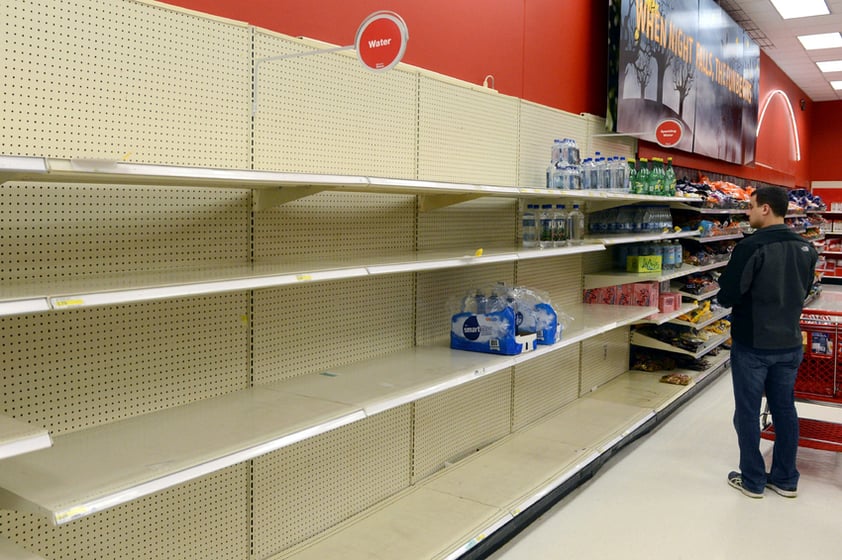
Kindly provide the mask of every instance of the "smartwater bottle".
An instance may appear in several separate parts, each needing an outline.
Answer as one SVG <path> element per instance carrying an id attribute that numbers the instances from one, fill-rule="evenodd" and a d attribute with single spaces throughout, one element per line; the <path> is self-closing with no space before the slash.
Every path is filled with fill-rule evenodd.
<path id="1" fill-rule="evenodd" d="M 538 226 L 537 222 L 538 216 L 538 205 L 533 204 L 529 204 L 523 213 L 522 218 L 522 243 L 524 248 L 533 248 L 538 246 Z"/>

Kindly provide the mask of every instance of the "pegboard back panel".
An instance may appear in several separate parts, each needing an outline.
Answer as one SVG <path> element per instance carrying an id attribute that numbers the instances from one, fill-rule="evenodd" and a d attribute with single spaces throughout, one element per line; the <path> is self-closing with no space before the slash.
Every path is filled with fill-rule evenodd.
<path id="1" fill-rule="evenodd" d="M 0 236 L 5 240 L 0 249 L 0 282 L 36 279 L 65 279 L 86 276 L 214 265 L 248 263 L 251 251 L 250 192 L 237 189 L 165 188 L 37 183 L 5 183 L 0 191 L 0 210 L 7 218 L 0 222 Z"/>
<path id="2" fill-rule="evenodd" d="M 524 260 L 518 261 L 516 284 L 528 287 L 546 292 L 558 311 L 563 311 L 568 307 L 582 302 L 582 278 L 581 255 L 570 255 L 560 257 Z"/>
<path id="3" fill-rule="evenodd" d="M 574 344 L 563 349 L 515 366 L 514 372 L 512 430 L 517 430 L 575 400 L 579 395 L 579 376 L 580 344 Z"/>
<path id="4" fill-rule="evenodd" d="M 519 104 L 520 118 L 520 134 L 519 186 L 538 188 L 546 186 L 546 171 L 551 159 L 551 148 L 554 140 L 560 138 L 573 138 L 582 152 L 588 144 L 588 124 L 581 116 L 522 100 Z"/>
<path id="5" fill-rule="evenodd" d="M 254 215 L 254 257 L 256 261 L 326 259 L 340 262 L 356 258 L 405 254 L 414 251 L 416 240 L 416 197 L 404 196 L 332 192 L 314 195 Z"/>
<path id="6" fill-rule="evenodd" d="M 613 255 L 613 247 L 609 247 L 604 251 L 587 253 L 583 254 L 581 261 L 584 275 L 613 269 L 613 263 L 612 259 Z"/>
<path id="7" fill-rule="evenodd" d="M 250 31 L 243 25 L 167 8 L 164 4 L 141 3 L 128 0 L 5 0 L 0 5 L 0 25 L 4 56 L 3 83 L 0 93 L 4 127 L 0 131 L 0 154 L 65 158 L 95 158 L 164 164 L 243 168 L 249 165 L 250 104 Z"/>
<path id="8" fill-rule="evenodd" d="M 422 74 L 419 79 L 418 132 L 418 179 L 481 184 L 511 186 L 517 181 L 518 148 L 518 99 L 451 82 L 447 82 Z"/>
<path id="9" fill-rule="evenodd" d="M 499 248 L 511 250 L 517 239 L 518 214 L 516 200 L 488 198 L 462 203 L 433 211 L 420 213 L 418 217 L 418 250 L 437 250 L 454 247 L 471 247 L 488 249 Z"/>
<path id="10" fill-rule="evenodd" d="M 211 297 L 193 298 L 0 318 L 0 367 L 1 409 L 3 414 L 46 428 L 57 435 L 215 396 L 248 387 L 250 375 L 249 293 L 236 293 Z"/>
<path id="11" fill-rule="evenodd" d="M 637 140 L 635 137 L 609 133 L 605 126 L 605 118 L 589 114 L 583 114 L 582 119 L 586 122 L 588 132 L 587 137 L 589 140 L 587 147 L 587 153 L 583 152 L 581 157 L 591 156 L 595 151 L 600 151 L 603 156 L 625 156 L 626 158 L 635 157 L 637 149 Z"/>
<path id="12" fill-rule="evenodd" d="M 404 405 L 282 449 L 254 460 L 254 558 L 264 558 L 310 538 L 409 486 L 410 480 L 411 426 L 411 405 Z"/>
<path id="13" fill-rule="evenodd" d="M 453 311 L 450 306 L 452 300 L 463 297 L 468 290 L 487 286 L 499 282 L 514 283 L 514 265 L 510 263 L 496 264 L 418 273 L 417 278 L 416 317 L 416 342 L 418 346 L 442 343 L 449 344 L 451 318 Z"/>
<path id="14" fill-rule="evenodd" d="M 335 366 L 361 361 L 411 347 L 414 339 L 413 323 L 414 279 L 412 274 L 378 276 L 334 282 L 295 285 L 255 292 L 253 325 L 254 337 L 254 381 L 255 385 L 291 378 L 303 374 L 323 371 Z"/>
<path id="15" fill-rule="evenodd" d="M 404 178 L 415 178 L 417 143 L 417 74 L 402 65 L 388 72 L 375 74 L 365 69 L 353 52 L 325 53 L 256 63 L 257 70 L 256 111 L 254 118 L 254 168 L 300 172 L 327 173 Z M 254 60 L 324 50 L 327 46 L 254 29 Z"/>
<path id="16" fill-rule="evenodd" d="M 629 366 L 629 327 L 622 327 L 590 338 L 582 342 L 581 371 L 581 396 L 604 384 L 628 370 Z"/>
<path id="17" fill-rule="evenodd" d="M 415 402 L 415 412 L 413 464 L 413 482 L 419 481 L 444 467 L 446 462 L 455 462 L 511 433 L 512 376 L 510 370 L 505 370 L 439 394 Z"/>
<path id="18" fill-rule="evenodd" d="M 51 560 L 206 560 L 211 559 L 250 560 L 250 511 L 249 488 L 251 480 L 251 466 L 243 463 L 207 476 L 58 527 L 49 525 L 43 518 L 36 515 L 11 512 L 0 512 L 0 532 L 27 549 Z"/>

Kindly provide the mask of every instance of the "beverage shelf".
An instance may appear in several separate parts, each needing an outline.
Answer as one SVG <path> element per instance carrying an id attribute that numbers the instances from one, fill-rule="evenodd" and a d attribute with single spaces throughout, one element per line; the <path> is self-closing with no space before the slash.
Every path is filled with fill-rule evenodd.
<path id="1" fill-rule="evenodd" d="M 361 259 L 355 261 L 333 262 L 325 261 L 286 263 L 265 263 L 143 272 L 124 274 L 102 275 L 57 281 L 53 280 L 42 281 L 6 282 L 0 297 L 0 316 L 108 305 L 276 287 L 293 284 L 338 280 L 370 275 L 406 273 L 562 256 L 603 250 L 605 246 L 589 243 L 580 245 L 548 249 L 505 248 L 479 251 L 476 247 L 443 251 L 431 251 Z"/>
<path id="2" fill-rule="evenodd" d="M 55 437 L 53 447 L 4 460 L 0 473 L 0 508 L 41 513 L 53 523 L 60 525 L 259 456 L 372 415 L 506 369 L 602 333 L 629 324 L 656 310 L 652 308 L 577 304 L 564 311 L 574 319 L 558 343 L 516 357 L 453 350 L 445 346 L 417 347 L 378 358 L 248 389 Z"/>
<path id="3" fill-rule="evenodd" d="M 640 372 L 626 372 L 552 414 L 445 468 L 413 487 L 381 503 L 323 534 L 275 556 L 272 560 L 316 560 L 341 557 L 350 560 L 420 557 L 442 560 L 456 559 L 471 550 L 506 523 L 525 513 L 529 508 L 576 479 L 592 475 L 601 464 L 600 458 L 607 456 L 659 421 L 662 412 L 682 402 L 701 389 L 697 383 L 686 386 L 659 383 L 659 375 Z M 698 379 L 721 368 L 721 363 L 704 374 L 694 372 Z"/>
<path id="4" fill-rule="evenodd" d="M 639 273 L 616 271 L 612 271 L 587 274 L 584 275 L 584 289 L 591 289 L 609 286 L 650 281 L 656 281 L 660 282 L 685 276 L 699 271 L 700 267 L 689 265 L 683 265 L 682 267 L 669 271 L 663 271 L 651 273 Z"/>
<path id="5" fill-rule="evenodd" d="M 348 175 L 329 175 L 253 170 L 176 166 L 87 159 L 68 159 L 2 155 L 0 159 L 0 181 L 23 181 L 201 187 L 218 188 L 243 188 L 256 190 L 255 206 L 259 211 L 324 191 L 364 192 L 422 196 L 421 209 L 430 210 L 480 197 L 559 199 L 609 203 L 638 202 L 676 203 L 676 197 L 641 195 L 603 190 L 574 191 L 516 186 L 495 186 Z"/>
<path id="6" fill-rule="evenodd" d="M 46 448 L 53 444 L 49 433 L 46 429 L 33 426 L 25 422 L 0 414 L 0 460 Z"/>
<path id="7" fill-rule="evenodd" d="M 695 237 L 701 235 L 697 229 L 693 231 L 686 231 L 650 234 L 617 235 L 595 236 L 589 236 L 585 238 L 589 241 L 598 243 L 607 246 L 644 242 Z"/>

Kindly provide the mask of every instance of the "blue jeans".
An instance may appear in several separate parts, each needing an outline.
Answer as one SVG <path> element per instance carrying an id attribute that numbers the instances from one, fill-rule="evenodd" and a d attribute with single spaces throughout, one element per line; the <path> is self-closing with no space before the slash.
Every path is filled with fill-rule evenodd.
<path id="1" fill-rule="evenodd" d="M 734 426 L 737 432 L 740 455 L 740 470 L 744 487 L 753 492 L 762 492 L 767 481 L 786 489 L 797 489 L 799 473 L 796 467 L 796 459 L 799 436 L 799 423 L 794 402 L 794 386 L 797 372 L 803 356 L 802 349 L 783 353 L 769 354 L 757 353 L 750 348 L 734 342 L 730 354 L 735 403 Z M 776 434 L 773 450 L 772 466 L 767 478 L 764 459 L 759 449 L 760 437 L 760 410 L 764 391 L 772 415 Z"/>

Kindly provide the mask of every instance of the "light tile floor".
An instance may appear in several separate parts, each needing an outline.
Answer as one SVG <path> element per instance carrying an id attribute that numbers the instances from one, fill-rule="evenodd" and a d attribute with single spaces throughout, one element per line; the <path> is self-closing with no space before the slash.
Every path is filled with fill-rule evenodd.
<path id="1" fill-rule="evenodd" d="M 731 421 L 733 406 L 730 372 L 725 373 L 652 433 L 626 448 L 606 464 L 595 477 L 571 494 L 489 558 L 496 560 L 583 559 L 785 560 L 794 559 L 842 559 L 842 454 L 801 448 L 799 454 L 800 485 L 797 499 L 785 499 L 768 490 L 761 500 L 749 499 L 727 485 L 726 474 L 737 467 L 737 444 Z M 842 408 L 799 404 L 800 415 L 842 423 Z M 768 462 L 771 457 L 771 441 L 761 444 Z"/>

